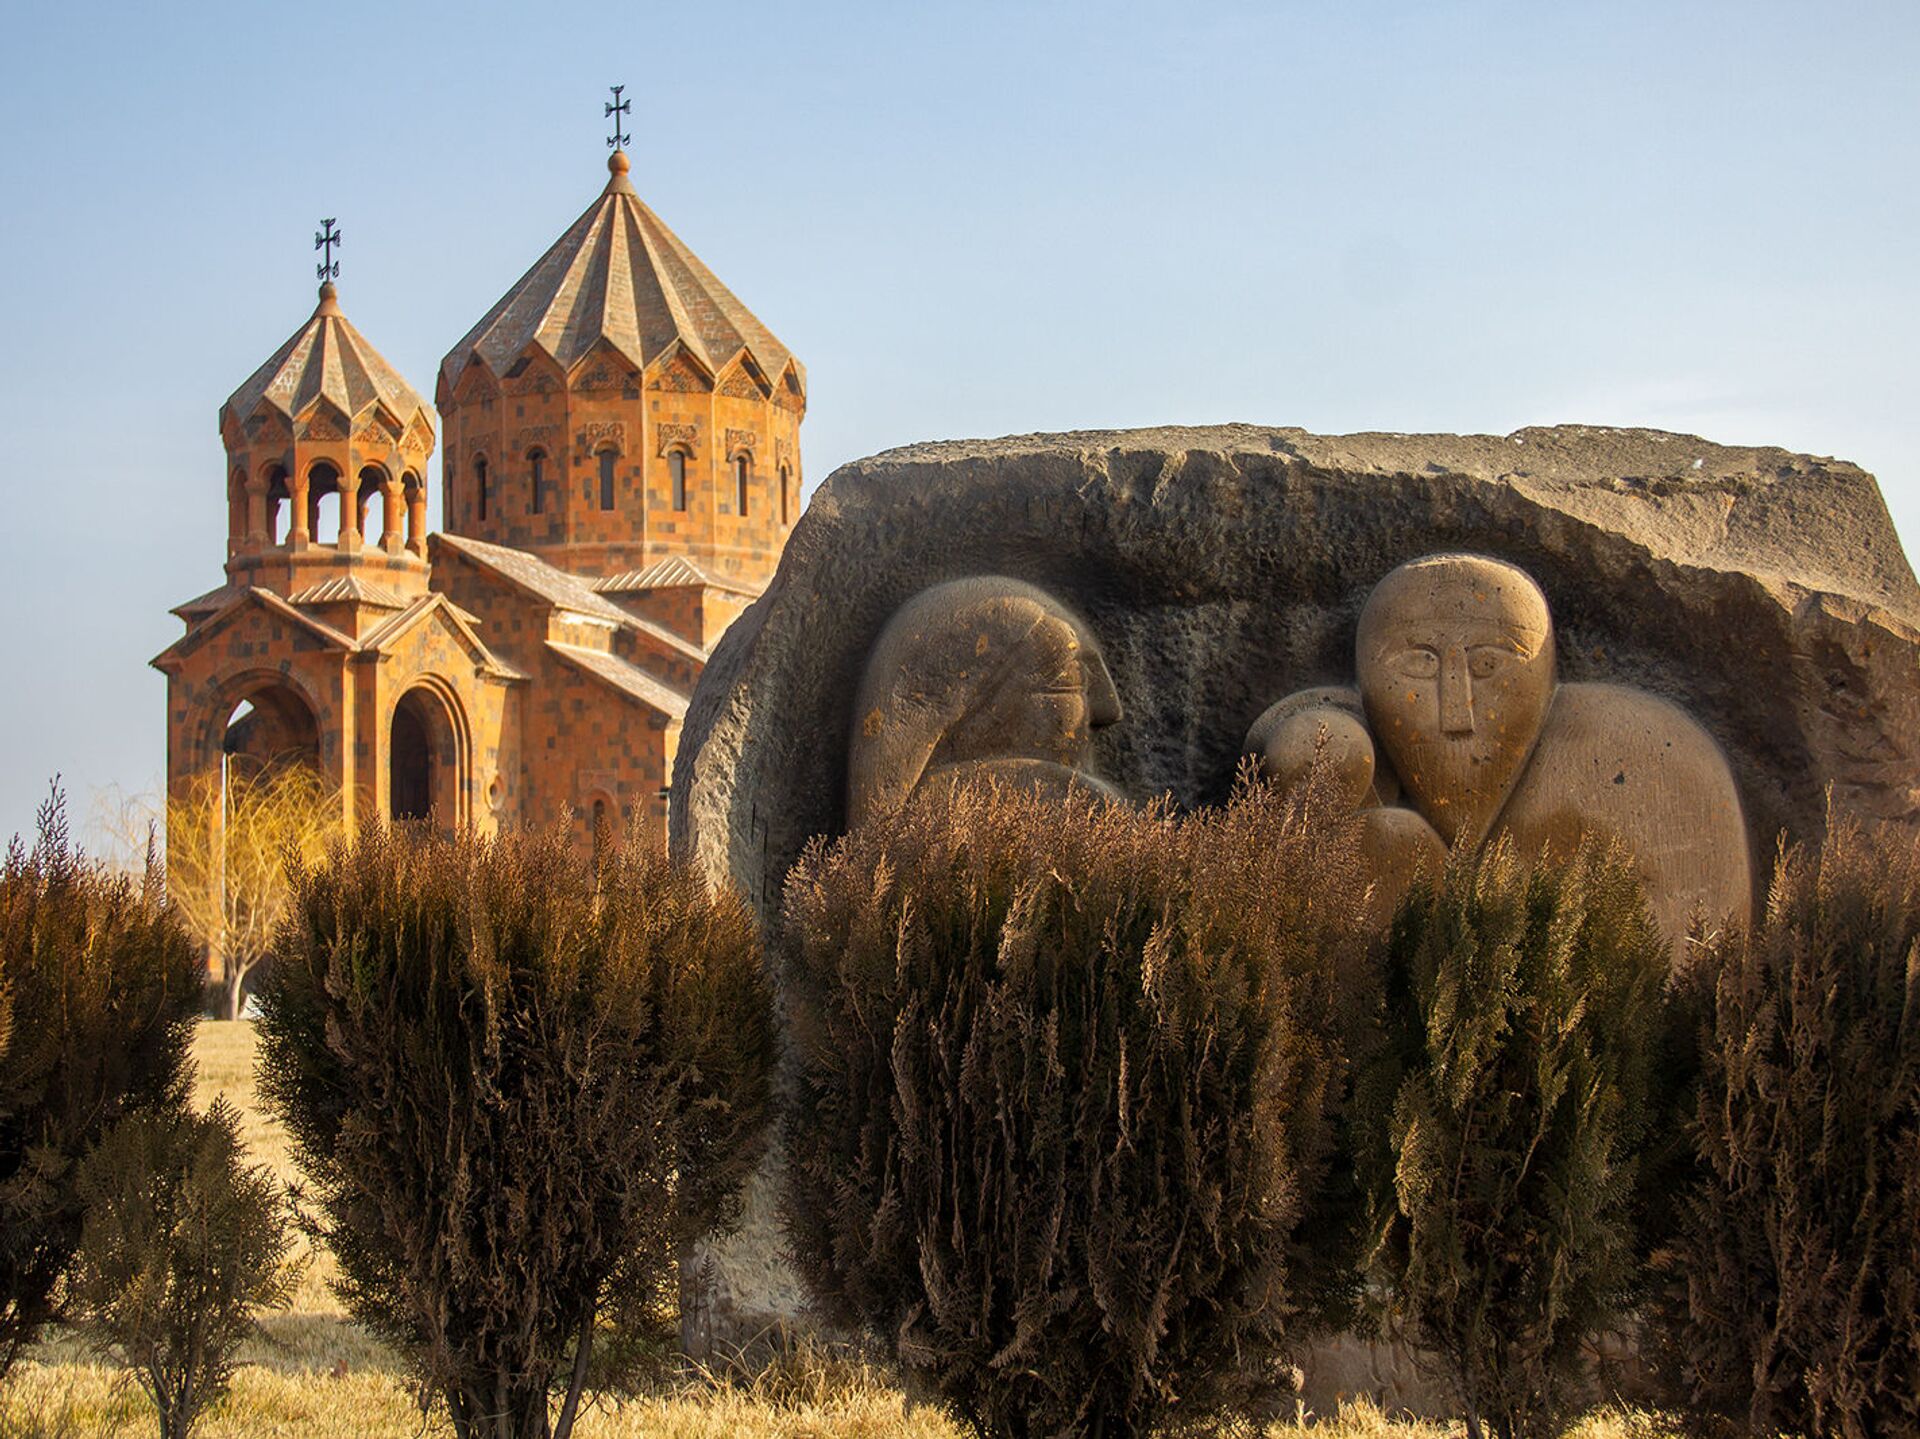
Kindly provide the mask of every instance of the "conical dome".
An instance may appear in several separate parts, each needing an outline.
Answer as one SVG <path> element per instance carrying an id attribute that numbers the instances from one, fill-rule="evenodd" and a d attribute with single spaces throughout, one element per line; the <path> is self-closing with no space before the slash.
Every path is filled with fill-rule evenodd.
<path id="1" fill-rule="evenodd" d="M 637 370 L 643 370 L 676 342 L 715 375 L 745 351 L 771 384 L 792 364 L 794 388 L 804 394 L 804 370 L 786 348 L 639 198 L 628 178 L 626 153 L 617 150 L 608 163 L 612 174 L 601 195 L 446 357 L 439 374 L 444 393 L 450 393 L 477 355 L 497 377 L 534 346 L 568 372 L 600 344 L 612 347 Z"/>
<path id="2" fill-rule="evenodd" d="M 319 401 L 325 401 L 351 429 L 382 408 L 401 435 L 423 426 L 430 437 L 433 417 L 425 402 L 342 314 L 333 283 L 321 286 L 319 303 L 309 320 L 227 399 L 220 413 L 221 427 L 243 426 L 266 409 L 290 422 L 307 413 Z"/>

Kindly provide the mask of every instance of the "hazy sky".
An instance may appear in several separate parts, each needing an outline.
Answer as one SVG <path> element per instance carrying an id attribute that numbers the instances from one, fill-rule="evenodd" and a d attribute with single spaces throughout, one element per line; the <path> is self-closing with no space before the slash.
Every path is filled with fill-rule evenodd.
<path id="1" fill-rule="evenodd" d="M 225 518 L 217 407 L 310 313 L 317 220 L 338 216 L 346 314 L 427 396 L 441 356 L 597 194 L 604 182 L 604 86 L 627 84 L 639 192 L 810 367 L 803 454 L 810 484 L 850 458 L 918 439 L 1177 422 L 1253 421 L 1311 428 L 1494 431 L 1564 421 L 1653 426 L 1843 456 L 1876 471 L 1908 543 L 1920 542 L 1920 4 L 1343 3 L 714 5 L 92 4 L 0 3 L 0 442 L 3 446 L 0 837 L 24 827 L 57 770 L 83 813 L 99 788 L 156 789 L 164 770 L 164 681 L 146 663 L 181 631 L 167 608 L 220 582 Z"/>

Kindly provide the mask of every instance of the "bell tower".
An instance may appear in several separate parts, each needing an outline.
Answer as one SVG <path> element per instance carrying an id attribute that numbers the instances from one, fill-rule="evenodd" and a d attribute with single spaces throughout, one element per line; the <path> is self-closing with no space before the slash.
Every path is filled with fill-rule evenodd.
<path id="1" fill-rule="evenodd" d="M 232 585 L 261 587 L 299 603 L 321 585 L 367 588 L 404 601 L 426 593 L 427 462 L 434 445 L 434 423 L 427 405 L 345 317 L 331 276 L 323 280 L 313 315 L 220 407 L 219 428 L 226 455 L 228 503 L 227 574 Z"/>

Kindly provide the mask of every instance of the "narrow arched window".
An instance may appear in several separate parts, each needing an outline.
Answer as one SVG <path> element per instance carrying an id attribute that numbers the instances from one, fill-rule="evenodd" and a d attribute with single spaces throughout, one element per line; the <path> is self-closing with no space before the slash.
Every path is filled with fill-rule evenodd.
<path id="1" fill-rule="evenodd" d="M 736 513 L 743 517 L 748 514 L 751 461 L 749 455 L 743 453 L 735 457 L 736 505 Z"/>
<path id="2" fill-rule="evenodd" d="M 477 457 L 474 462 L 474 469 L 476 504 L 476 517 L 479 522 L 486 522 L 488 510 L 488 466 L 484 457 Z"/>
<path id="3" fill-rule="evenodd" d="M 687 508 L 687 480 L 686 467 L 687 457 L 684 452 L 676 449 L 669 453 L 668 459 L 671 487 L 671 501 L 673 510 L 684 512 Z"/>
<path id="4" fill-rule="evenodd" d="M 269 470 L 267 480 L 266 515 L 265 528 L 267 543 L 277 546 L 287 543 L 289 526 L 282 529 L 283 507 L 289 500 L 288 474 L 283 466 L 275 465 Z"/>
<path id="5" fill-rule="evenodd" d="M 779 468 L 778 475 L 780 498 L 780 519 L 783 526 L 791 524 L 790 472 L 787 466 L 783 465 Z"/>
<path id="6" fill-rule="evenodd" d="M 613 450 L 607 449 L 599 452 L 599 502 L 601 510 L 613 510 L 615 501 L 615 469 L 617 456 Z"/>
<path id="7" fill-rule="evenodd" d="M 537 515 L 543 512 L 544 471 L 545 457 L 543 451 L 535 450 L 529 453 L 529 513 Z"/>

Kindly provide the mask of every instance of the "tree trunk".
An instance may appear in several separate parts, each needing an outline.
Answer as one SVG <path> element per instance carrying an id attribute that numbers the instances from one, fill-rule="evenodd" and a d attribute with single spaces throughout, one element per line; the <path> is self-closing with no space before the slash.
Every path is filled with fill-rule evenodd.
<path id="1" fill-rule="evenodd" d="M 235 964 L 227 967 L 223 982 L 225 1018 L 230 1021 L 239 1020 L 244 1000 L 244 985 L 248 967 Z"/>
<path id="2" fill-rule="evenodd" d="M 702 1257 L 696 1244 L 689 1241 L 681 1247 L 678 1258 L 679 1345 L 683 1356 L 703 1362 L 711 1356 L 713 1338 L 710 1300 L 702 1275 Z"/>
<path id="3" fill-rule="evenodd" d="M 595 1312 L 594 1306 L 589 1305 L 584 1313 L 576 1341 L 576 1348 L 568 1390 L 557 1421 L 553 1427 L 552 1439 L 569 1439 L 583 1389 L 591 1353 Z"/>

